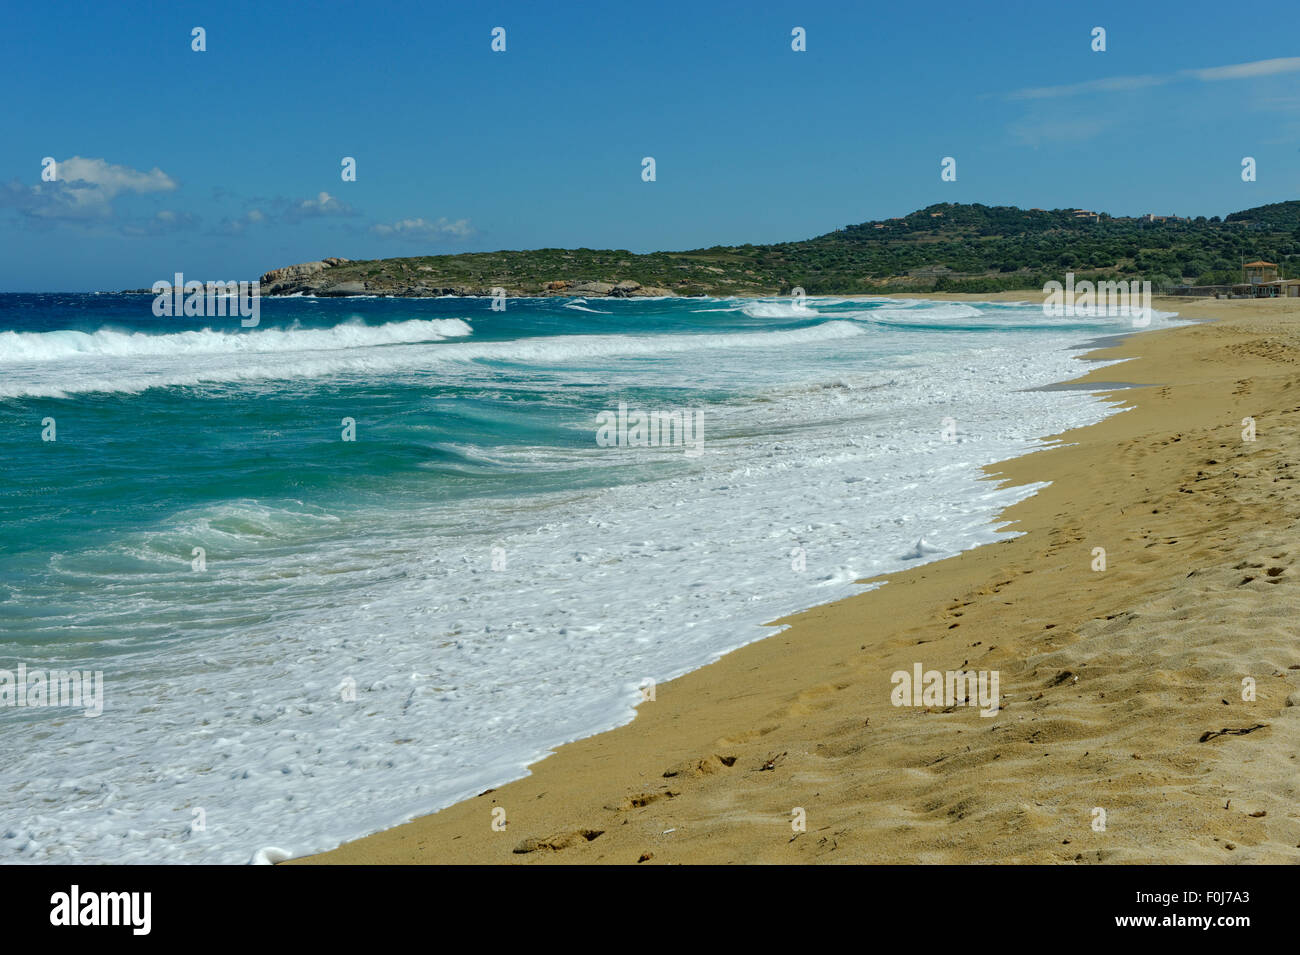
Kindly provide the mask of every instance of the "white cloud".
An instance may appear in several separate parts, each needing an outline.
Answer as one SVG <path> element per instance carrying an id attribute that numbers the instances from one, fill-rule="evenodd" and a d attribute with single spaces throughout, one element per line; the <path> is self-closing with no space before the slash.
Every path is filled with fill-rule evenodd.
<path id="1" fill-rule="evenodd" d="M 124 166 L 109 163 L 103 159 L 88 159 L 75 156 L 57 163 L 58 179 L 63 182 L 87 184 L 109 201 L 121 192 L 149 193 L 174 191 L 178 184 L 159 168 L 155 167 L 147 173 Z"/>
<path id="2" fill-rule="evenodd" d="M 353 208 L 322 190 L 315 199 L 305 199 L 289 203 L 280 216 L 286 222 L 294 223 L 310 218 L 333 216 L 350 216 L 355 214 Z"/>
<path id="3" fill-rule="evenodd" d="M 55 163 L 56 181 L 43 181 L 27 187 L 16 181 L 8 184 L 0 196 L 0 204 L 15 208 L 30 218 L 47 220 L 105 220 L 113 217 L 113 200 L 120 194 L 169 192 L 178 188 L 177 183 L 159 168 L 144 172 L 125 166 L 110 163 L 103 159 L 75 156 Z"/>
<path id="4" fill-rule="evenodd" d="M 412 237 L 425 238 L 468 237 L 474 233 L 468 218 L 452 221 L 443 216 L 432 222 L 421 217 L 404 219 L 388 224 L 376 224 L 371 227 L 371 232 L 382 237 Z"/>

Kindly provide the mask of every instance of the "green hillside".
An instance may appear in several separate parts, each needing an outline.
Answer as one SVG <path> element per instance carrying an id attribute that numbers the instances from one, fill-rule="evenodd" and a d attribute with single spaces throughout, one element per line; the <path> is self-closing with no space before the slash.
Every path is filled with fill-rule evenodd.
<path id="1" fill-rule="evenodd" d="M 359 289 L 398 295 L 485 294 L 495 285 L 525 296 L 564 292 L 600 283 L 642 286 L 629 294 L 784 294 L 799 286 L 809 294 L 863 294 L 929 290 L 978 292 L 1037 288 L 1071 270 L 1082 279 L 1149 279 L 1156 288 L 1177 284 L 1228 284 L 1241 280 L 1241 260 L 1265 259 L 1282 265 L 1284 277 L 1300 277 L 1300 201 L 1287 201 L 1218 217 L 1156 221 L 1105 215 L 1083 218 L 1070 209 L 1040 210 L 947 203 L 930 206 L 902 217 L 853 225 L 804 241 L 639 254 L 623 250 L 545 249 L 342 262 L 307 276 L 272 281 L 271 294 L 300 291 L 354 295 Z"/>

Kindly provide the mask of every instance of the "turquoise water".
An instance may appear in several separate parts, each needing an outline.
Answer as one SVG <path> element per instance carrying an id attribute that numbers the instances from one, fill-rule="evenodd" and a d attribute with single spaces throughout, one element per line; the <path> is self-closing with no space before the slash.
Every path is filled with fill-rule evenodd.
<path id="1" fill-rule="evenodd" d="M 485 300 L 263 299 L 256 329 L 233 320 L 154 318 L 149 295 L 1 295 L 0 316 L 0 667 L 102 669 L 105 712 L 93 719 L 66 709 L 0 708 L 0 789 L 14 821 L 0 843 L 0 856 L 36 861 L 243 861 L 262 845 L 314 852 L 504 781 L 553 745 L 627 720 L 645 679 L 663 681 L 763 635 L 765 619 L 856 591 L 854 579 L 901 567 L 922 537 L 939 557 L 998 538 L 991 517 L 1020 494 L 979 482 L 979 466 L 1033 448 L 1043 436 L 1099 418 L 1106 409 L 1089 394 L 1023 391 L 1081 373 L 1070 356 L 1085 339 L 1124 329 L 1117 318 L 1048 319 L 1034 306 L 811 299 L 805 309 L 779 301 L 514 299 L 499 313 Z M 700 415 L 704 453 L 673 447 L 600 447 L 596 416 L 619 407 Z M 193 808 L 205 808 L 208 828 L 191 829 Z"/>

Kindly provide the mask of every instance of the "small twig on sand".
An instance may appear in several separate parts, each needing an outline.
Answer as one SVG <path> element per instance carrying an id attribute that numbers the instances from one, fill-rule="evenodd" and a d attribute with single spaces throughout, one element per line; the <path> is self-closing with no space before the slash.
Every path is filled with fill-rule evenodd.
<path id="1" fill-rule="evenodd" d="M 1238 736 L 1247 734 L 1266 727 L 1269 724 L 1256 724 L 1252 726 L 1244 728 L 1224 728 L 1218 731 L 1207 731 L 1200 737 L 1199 742 L 1205 742 L 1220 736 L 1229 735 L 1234 735 Z"/>
<path id="2" fill-rule="evenodd" d="M 778 760 L 786 755 L 786 751 L 771 757 L 760 767 L 759 771 L 765 771 L 774 770 Z"/>

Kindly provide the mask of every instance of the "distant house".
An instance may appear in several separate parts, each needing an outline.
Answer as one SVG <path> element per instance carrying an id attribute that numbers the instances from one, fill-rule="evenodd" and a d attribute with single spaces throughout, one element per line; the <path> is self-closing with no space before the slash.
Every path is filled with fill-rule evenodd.
<path id="1" fill-rule="evenodd" d="M 1259 260 L 1243 265 L 1244 278 L 1245 284 L 1254 285 L 1276 282 L 1280 278 L 1277 264 Z"/>
<path id="2" fill-rule="evenodd" d="M 1076 219 L 1083 219 L 1094 222 L 1099 221 L 1100 217 L 1098 213 L 1089 210 L 1079 209 L 1073 210 L 1072 217 Z"/>

